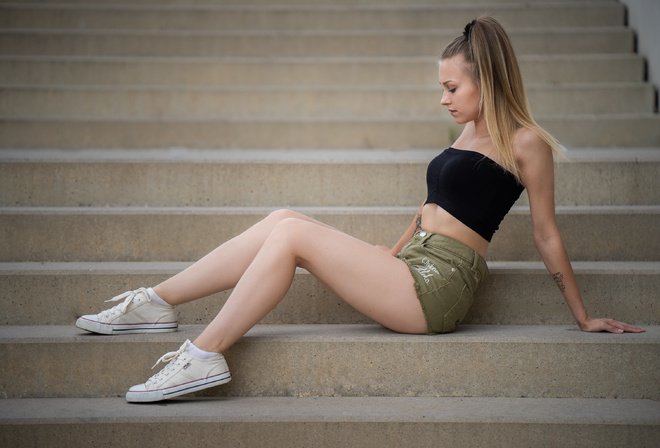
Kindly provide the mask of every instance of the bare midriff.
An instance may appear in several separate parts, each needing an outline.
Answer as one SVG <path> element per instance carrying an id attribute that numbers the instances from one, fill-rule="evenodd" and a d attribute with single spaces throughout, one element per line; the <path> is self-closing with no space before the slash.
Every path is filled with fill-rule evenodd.
<path id="1" fill-rule="evenodd" d="M 485 258 L 489 243 L 481 236 L 436 204 L 429 203 L 425 205 L 422 210 L 422 219 L 421 226 L 423 230 L 433 233 L 449 237 L 464 244 L 473 249 L 484 258 Z"/>

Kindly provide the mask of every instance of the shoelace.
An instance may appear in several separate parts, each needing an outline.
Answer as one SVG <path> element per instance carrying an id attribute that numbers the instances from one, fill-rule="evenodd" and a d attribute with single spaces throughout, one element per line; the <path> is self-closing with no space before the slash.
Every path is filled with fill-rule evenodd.
<path id="1" fill-rule="evenodd" d="M 144 293 L 145 296 L 147 296 L 146 288 L 140 288 L 134 291 L 129 291 L 105 301 L 105 302 L 109 302 L 118 301 L 124 299 L 124 302 L 113 307 L 100 313 L 101 316 L 106 316 L 109 314 L 115 315 L 113 314 L 118 313 L 122 314 L 126 313 L 127 308 L 134 299 L 139 293 Z"/>
<path id="2" fill-rule="evenodd" d="M 152 367 L 153 370 L 158 364 L 162 362 L 167 364 L 161 371 L 151 377 L 146 383 L 157 381 L 161 376 L 165 376 L 169 375 L 170 371 L 177 366 L 177 358 L 185 352 L 187 348 L 190 344 L 190 340 L 186 340 L 186 341 L 177 351 L 169 352 L 163 355 Z"/>

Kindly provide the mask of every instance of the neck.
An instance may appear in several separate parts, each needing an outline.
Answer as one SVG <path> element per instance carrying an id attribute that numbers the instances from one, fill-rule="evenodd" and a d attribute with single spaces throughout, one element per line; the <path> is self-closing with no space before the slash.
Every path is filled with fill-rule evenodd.
<path id="1" fill-rule="evenodd" d="M 490 135 L 487 126 L 486 122 L 482 118 L 478 118 L 473 122 L 474 126 L 474 134 L 475 138 L 490 138 Z"/>

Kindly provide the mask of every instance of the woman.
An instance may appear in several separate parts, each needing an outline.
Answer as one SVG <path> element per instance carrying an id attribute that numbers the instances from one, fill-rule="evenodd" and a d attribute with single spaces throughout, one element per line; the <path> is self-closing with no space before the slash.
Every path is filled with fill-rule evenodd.
<path id="1" fill-rule="evenodd" d="M 581 331 L 640 332 L 645 330 L 615 320 L 591 318 L 586 312 L 556 223 L 554 206 L 553 153 L 560 151 L 556 141 L 536 124 L 529 113 L 520 71 L 508 37 L 498 22 L 485 16 L 466 25 L 465 31 L 444 49 L 439 66 L 439 80 L 444 90 L 442 101 L 457 123 L 466 125 L 456 142 L 430 163 L 427 174 L 428 197 L 406 232 L 392 249 L 367 244 L 305 216 L 286 210 L 276 211 L 240 235 L 223 244 L 188 269 L 151 289 L 139 289 L 111 299 L 124 302 L 97 315 L 82 316 L 76 324 L 79 328 L 104 334 L 176 331 L 178 323 L 172 307 L 224 290 L 234 288 L 224 307 L 193 343 L 186 341 L 179 350 L 162 356 L 166 366 L 143 384 L 131 387 L 126 395 L 127 401 L 157 401 L 225 383 L 232 379 L 222 354 L 281 301 L 291 284 L 297 267 L 305 268 L 333 292 L 369 318 L 393 331 L 414 334 L 452 332 L 465 316 L 474 293 L 489 271 L 484 260 L 490 239 L 525 187 L 528 193 L 536 245 L 543 260 L 563 294 Z"/>

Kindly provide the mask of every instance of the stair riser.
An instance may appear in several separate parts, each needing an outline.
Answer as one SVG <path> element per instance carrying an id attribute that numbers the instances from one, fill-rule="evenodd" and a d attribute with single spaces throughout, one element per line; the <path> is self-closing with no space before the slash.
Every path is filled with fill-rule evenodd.
<path id="1" fill-rule="evenodd" d="M 521 446 L 654 446 L 660 438 L 659 311 L 660 262 L 634 263 L 630 260 L 660 260 L 660 162 L 611 160 L 557 165 L 558 222 L 572 260 L 620 260 L 614 263 L 574 263 L 577 276 L 590 315 L 618 318 L 647 328 L 647 333 L 618 335 L 581 333 L 546 269 L 538 261 L 525 196 L 503 224 L 489 252 L 492 270 L 464 323 L 455 333 L 434 337 L 395 334 L 369 322 L 300 269 L 285 300 L 264 321 L 278 325 L 258 325 L 226 353 L 234 379 L 230 384 L 156 406 L 125 404 L 124 392 L 156 372 L 148 368 L 162 355 L 198 335 L 226 300 L 227 292 L 179 308 L 182 324 L 179 333 L 99 337 L 73 327 L 76 316 L 109 307 L 101 301 L 126 290 L 158 283 L 187 264 L 159 260 L 193 260 L 261 218 L 272 208 L 313 205 L 304 212 L 368 241 L 392 245 L 409 224 L 423 197 L 425 162 L 378 163 L 278 163 L 225 163 L 183 159 L 184 148 L 204 148 L 269 149 L 442 149 L 456 137 L 459 129 L 439 105 L 436 53 L 464 24 L 481 13 L 493 13 L 512 33 L 537 120 L 568 147 L 660 147 L 660 126 L 645 72 L 621 1 L 495 0 L 359 0 L 279 0 L 163 0 L 71 0 L 72 5 L 37 6 L 63 0 L 0 1 L 0 146 L 13 161 L 0 163 L 0 259 L 0 347 L 0 446 L 116 446 L 123 443 L 164 446 L 186 439 L 185 445 L 272 446 Z M 144 260 L 139 263 L 15 263 L 19 261 L 101 260 Z M 389 397 L 384 405 L 337 402 L 337 397 Z M 81 154 L 120 158 L 124 148 L 130 161 L 81 161 Z M 171 153 L 172 160 L 144 160 L 148 147 Z M 13 162 L 24 148 L 37 148 L 27 162 Z M 58 148 L 83 149 L 75 161 Z M 492 408 L 492 413 L 466 412 L 467 400 L 474 409 Z M 33 162 L 37 152 L 58 162 Z M 307 397 L 308 412 L 300 412 L 299 397 Z M 122 89 L 79 88 L 84 85 L 129 87 Z M 405 397 L 428 397 L 414 404 Z"/>
<path id="2" fill-rule="evenodd" d="M 0 55 L 47 55 L 130 56 L 221 57 L 228 56 L 251 57 L 265 57 L 275 55 L 279 57 L 305 57 L 312 56 L 335 57 L 434 56 L 440 53 L 444 45 L 452 40 L 460 32 L 453 30 L 443 32 L 415 33 L 405 34 L 383 33 L 364 35 L 339 34 L 335 35 L 306 34 L 283 36 L 277 34 L 265 36 L 247 34 L 239 36 L 223 35 L 186 35 L 161 33 L 152 35 L 137 34 L 104 34 L 57 31 L 40 33 L 32 31 L 0 32 Z M 618 29 L 595 30 L 591 31 L 537 32 L 511 33 L 512 42 L 518 54 L 558 54 L 625 53 L 634 51 L 634 35 L 622 27 Z"/>
<path id="3" fill-rule="evenodd" d="M 470 7 L 444 7 L 409 9 L 356 8 L 286 9 L 217 8 L 183 9 L 169 9 L 160 8 L 140 9 L 128 8 L 88 9 L 46 8 L 6 8 L 0 18 L 0 28 L 41 28 L 171 30 L 295 30 L 374 29 L 455 29 L 485 13 L 483 6 Z M 512 27 L 521 24 L 528 28 L 561 27 L 616 26 L 624 25 L 625 10 L 622 4 L 608 3 L 596 8 L 579 4 L 537 5 L 530 7 L 489 5 L 488 12 L 496 16 L 505 26 Z"/>
<path id="4" fill-rule="evenodd" d="M 617 343 L 613 338 L 625 339 L 619 335 L 590 335 L 591 343 L 559 342 L 538 338 L 528 342 L 518 338 L 502 340 L 468 337 L 471 327 L 466 327 L 464 332 L 448 336 L 403 336 L 374 328 L 382 337 L 365 338 L 348 336 L 333 337 L 309 336 L 272 338 L 269 328 L 262 328 L 241 340 L 225 353 L 234 379 L 227 385 L 201 392 L 202 396 L 465 396 L 500 397 L 659 398 L 657 385 L 659 354 L 653 342 Z M 130 386 L 143 382 L 154 373 L 149 367 L 164 353 L 178 348 L 182 340 L 195 338 L 201 328 L 194 327 L 158 338 L 124 337 L 79 336 L 54 340 L 38 338 L 23 340 L 4 339 L 0 341 L 2 392 L 5 398 L 88 397 L 121 396 Z"/>
<path id="5" fill-rule="evenodd" d="M 83 160 L 79 163 L 39 161 L 31 162 L 0 161 L 0 206 L 22 206 L 74 207 L 81 206 L 106 207 L 142 206 L 161 207 L 262 207 L 286 204 L 290 206 L 419 206 L 426 196 L 424 178 L 428 161 L 435 155 L 429 152 L 428 160 L 389 163 L 359 162 L 352 163 L 326 162 L 295 163 L 198 161 L 130 161 L 124 162 Z M 557 205 L 660 205 L 660 161 L 613 160 L 609 161 L 575 161 L 555 164 L 555 201 Z M 528 201 L 524 193 L 518 203 L 523 205 Z"/>
<path id="6" fill-rule="evenodd" d="M 158 273 L 124 270 L 96 272 L 91 264 L 89 270 L 50 272 L 42 271 L 0 272 L 0 281 L 3 285 L 0 301 L 3 305 L 0 320 L 0 325 L 72 325 L 77 317 L 86 314 L 95 314 L 111 306 L 102 302 L 123 292 L 143 286 L 154 286 L 183 269 L 160 269 Z M 512 325 L 573 325 L 574 320 L 547 272 L 541 269 L 527 270 L 499 268 L 491 263 L 489 276 L 478 292 L 471 310 L 464 320 L 464 324 Z M 607 269 L 596 272 L 575 266 L 576 276 L 591 314 L 598 316 L 614 316 L 618 319 L 638 325 L 660 325 L 660 311 L 657 311 L 655 296 L 660 287 L 660 276 L 657 269 L 632 271 Z M 327 290 L 309 274 L 302 271 L 297 274 L 293 284 L 283 302 L 261 321 L 267 324 L 359 324 L 371 322 Z M 228 296 L 226 292 L 177 307 L 180 324 L 206 324 L 214 318 Z M 58 307 L 53 307 L 53 300 L 58 301 Z"/>
<path id="7" fill-rule="evenodd" d="M 137 58 L 133 59 L 111 58 L 0 58 L 0 69 L 5 84 L 74 85 L 205 85 L 285 85 L 289 86 L 340 85 L 423 85 L 431 87 L 438 86 L 437 61 L 433 54 L 424 61 L 414 58 L 402 62 L 396 59 L 382 61 L 374 60 L 292 59 L 283 61 L 275 59 L 246 61 L 183 59 L 178 60 Z M 612 56 L 594 56 L 584 57 L 549 56 L 520 57 L 519 61 L 524 78 L 535 83 L 606 82 L 639 82 L 645 79 L 645 63 L 643 58 L 632 54 Z"/>
<path id="8" fill-rule="evenodd" d="M 265 216 L 266 211 L 244 212 L 219 212 L 211 210 L 182 210 L 173 212 L 111 211 L 106 212 L 65 210 L 25 211 L 17 209 L 0 214 L 0 232 L 5 247 L 0 255 L 0 262 L 41 261 L 195 261 L 221 243 L 240 233 Z M 557 220 L 570 255 L 574 261 L 583 260 L 616 261 L 656 261 L 660 252 L 660 214 L 655 208 L 648 210 L 623 209 L 615 211 L 560 211 Z M 302 211 L 319 220 L 370 243 L 393 245 L 409 226 L 416 209 L 411 208 L 387 212 L 377 211 L 362 212 Z M 514 210 L 507 216 L 489 248 L 488 259 L 502 261 L 535 261 L 539 259 L 533 241 L 529 213 L 522 210 Z"/>
<path id="9" fill-rule="evenodd" d="M 183 3 L 198 6 L 217 6 L 217 2 L 213 0 L 187 0 L 183 2 L 179 0 L 67 0 L 65 4 L 109 5 L 179 6 Z M 222 0 L 222 6 L 273 6 L 272 0 Z M 327 0 L 278 0 L 277 5 L 285 6 L 328 6 Z M 542 3 L 565 2 L 565 0 L 498 0 L 497 4 L 508 5 L 513 5 Z M 21 2 L 38 5 L 61 4 L 63 0 L 0 0 L 0 4 L 9 3 L 14 5 Z M 443 5 L 456 5 L 456 0 L 415 0 L 415 6 L 430 6 L 437 7 Z M 360 5 L 365 6 L 369 5 L 383 7 L 383 0 L 359 0 Z M 409 0 L 387 0 L 386 5 L 391 6 L 410 6 Z M 334 0 L 333 5 L 350 6 L 355 6 L 355 0 Z M 606 3 L 611 3 L 617 0 L 573 0 L 574 3 L 580 2 L 595 3 L 601 2 Z M 469 0 L 469 4 L 475 5 L 484 4 L 492 4 L 494 0 Z"/>
<path id="10" fill-rule="evenodd" d="M 165 89 L 143 90 L 83 90 L 7 88 L 0 90 L 0 115 L 29 118 L 61 118 L 70 117 L 103 118 L 169 118 L 202 119 L 211 117 L 230 118 L 305 116 L 311 118 L 353 116 L 378 117 L 417 117 L 444 113 L 445 107 L 441 105 L 441 88 L 407 90 L 386 89 L 380 90 L 367 89 L 325 90 L 318 89 L 252 90 L 169 90 Z M 653 113 L 655 91 L 650 84 L 640 84 L 625 86 L 606 85 L 593 87 L 533 87 L 528 89 L 528 97 L 533 112 L 541 114 L 561 114 L 568 110 L 574 113 L 601 114 L 610 113 Z"/>
<path id="11" fill-rule="evenodd" d="M 368 421 L 355 422 L 319 421 L 282 422 L 266 421 L 203 421 L 188 419 L 174 422 L 164 418 L 161 422 L 131 420 L 118 423 L 113 421 L 73 423 L 37 424 L 0 425 L 0 443 L 15 448 L 46 446 L 53 448 L 69 448 L 76 445 L 115 448 L 118 440 L 130 440 L 138 446 L 165 446 L 181 438 L 181 434 L 194 432 L 205 436 L 186 441 L 186 447 L 205 447 L 208 441 L 221 441 L 224 446 L 237 446 L 280 448 L 290 448 L 295 445 L 333 448 L 341 446 L 379 447 L 414 446 L 420 448 L 438 446 L 439 437 L 448 446 L 459 448 L 472 448 L 476 446 L 506 446 L 512 448 L 554 448 L 582 442 L 603 448 L 619 448 L 633 443 L 639 447 L 653 447 L 660 435 L 657 425 L 522 423 L 502 423 L 466 421 L 448 422 Z M 218 406 L 232 406 L 231 400 L 218 401 Z M 57 436 L 52 435 L 57 427 Z"/>
<path id="12" fill-rule="evenodd" d="M 229 120 L 148 120 L 142 121 L 36 120 L 0 119 L 0 148 L 58 148 L 62 149 L 113 148 L 167 148 L 176 147 L 199 148 L 254 149 L 270 148 L 285 149 L 347 149 L 379 149 L 437 148 L 449 145 L 458 134 L 458 126 L 443 117 L 405 120 L 399 119 L 365 120 L 356 119 L 277 121 L 271 120 L 251 121 Z M 577 116 L 538 117 L 538 122 L 564 144 L 573 147 L 652 147 L 660 142 L 660 120 L 655 116 Z"/>
<path id="13" fill-rule="evenodd" d="M 200 148 L 243 148 L 247 149 L 276 148 L 282 149 L 293 148 L 387 148 L 396 149 L 437 147 L 449 145 L 451 122 L 439 119 L 424 121 L 404 121 L 397 119 L 369 122 L 343 119 L 336 121 L 233 121 L 208 120 L 198 121 L 162 121 L 132 122 L 45 120 L 0 120 L 0 148 L 61 148 L 72 149 L 95 148 L 160 148 L 177 147 Z"/>

